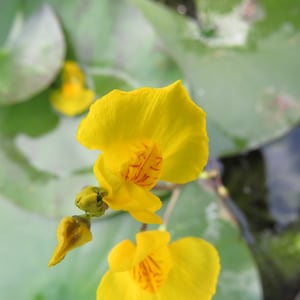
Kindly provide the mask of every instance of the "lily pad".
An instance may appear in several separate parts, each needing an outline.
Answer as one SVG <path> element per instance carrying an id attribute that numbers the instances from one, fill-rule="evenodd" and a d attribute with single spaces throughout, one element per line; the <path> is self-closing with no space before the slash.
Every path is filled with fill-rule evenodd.
<path id="1" fill-rule="evenodd" d="M 78 213 L 78 209 L 75 208 L 73 204 L 76 195 L 85 185 L 96 185 L 97 183 L 92 171 L 92 166 L 98 154 L 98 153 L 85 150 L 75 139 L 77 128 L 79 123 L 79 119 L 66 119 L 62 118 L 55 130 L 45 135 L 38 137 L 30 137 L 26 135 L 18 135 L 14 137 L 2 136 L 0 140 L 0 160 L 2 167 L 0 173 L 0 193 L 11 201 L 24 208 L 50 216 L 61 216 L 67 214 Z M 88 168 L 90 172 L 80 172 L 87 169 Z"/>
<path id="2" fill-rule="evenodd" d="M 70 43 L 70 52 L 74 53 L 75 57 L 79 62 L 92 68 L 103 69 L 103 72 L 111 71 L 116 74 L 118 80 L 120 74 L 126 74 L 125 76 L 131 79 L 140 86 L 144 85 L 151 86 L 161 86 L 172 82 L 182 77 L 181 72 L 171 58 L 165 53 L 156 35 L 148 22 L 145 20 L 140 12 L 126 1 L 92 0 L 85 2 L 78 0 L 71 1 L 47 0 L 54 8 L 59 16 L 66 34 L 66 38 Z M 105 77 L 102 84 L 106 83 Z"/>
<path id="3" fill-rule="evenodd" d="M 298 83 L 300 64 L 299 58 L 300 47 L 299 18 L 287 18 L 289 14 L 299 11 L 299 4 L 293 1 L 281 1 L 261 3 L 261 7 L 257 7 L 257 18 L 261 18 L 253 23 L 242 18 L 241 7 L 233 7 L 230 12 L 222 14 L 210 10 L 210 20 L 216 27 L 215 35 L 207 37 L 201 33 L 198 23 L 180 15 L 163 6 L 148 0 L 131 0 L 142 12 L 155 29 L 166 49 L 179 66 L 191 88 L 194 99 L 206 110 L 209 122 L 214 129 L 211 133 L 211 140 L 215 139 L 214 133 L 232 141 L 225 143 L 227 147 L 222 147 L 221 143 L 212 148 L 212 154 L 222 156 L 257 147 L 283 134 L 299 121 L 299 109 L 300 87 Z M 267 35 L 262 33 L 273 25 L 273 19 L 281 15 L 282 10 L 288 10 L 276 23 L 276 27 Z M 230 142 L 232 147 L 228 148 Z"/>
<path id="4" fill-rule="evenodd" d="M 9 1 L 1 1 L 0 4 L 0 11 L 6 13 L 2 13 L 1 17 L 0 36 L 0 47 L 2 47 L 8 37 L 9 31 L 13 23 L 16 13 L 17 8 L 19 7 L 20 1 L 21 0 L 13 0 Z"/>
<path id="5" fill-rule="evenodd" d="M 105 68 L 88 68 L 88 73 L 92 80 L 92 84 L 93 88 L 97 94 L 98 98 L 115 89 L 126 90 L 130 90 L 139 86 L 138 82 L 137 82 L 126 74 L 115 69 Z"/>
<path id="6" fill-rule="evenodd" d="M 48 132 L 52 130 L 57 126 L 58 122 L 58 116 L 54 112 L 50 105 L 49 99 L 50 95 L 50 91 L 46 90 L 30 99 L 28 101 L 2 107 L 1 106 L 0 113 L 0 130 L 1 134 L 12 137 L 20 133 L 30 136 L 39 136 Z"/>
<path id="7" fill-rule="evenodd" d="M 64 37 L 58 21 L 51 8 L 47 5 L 43 4 L 36 10 L 26 17 L 20 10 L 16 15 L 15 20 L 5 44 L 0 50 L 0 104 L 10 104 L 28 100 L 34 95 L 46 88 L 54 79 L 60 68 L 64 57 L 65 49 Z"/>

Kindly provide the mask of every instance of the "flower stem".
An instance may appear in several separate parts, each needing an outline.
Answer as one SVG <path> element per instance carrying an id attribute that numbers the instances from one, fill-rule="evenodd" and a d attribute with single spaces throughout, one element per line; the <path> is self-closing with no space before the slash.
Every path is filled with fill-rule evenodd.
<path id="1" fill-rule="evenodd" d="M 179 186 L 177 186 L 173 189 L 171 197 L 168 204 L 165 212 L 163 218 L 163 223 L 166 227 L 172 212 L 179 197 L 180 193 L 181 190 Z"/>
<path id="2" fill-rule="evenodd" d="M 146 231 L 147 229 L 147 224 L 145 223 L 144 222 L 141 226 L 140 231 L 143 232 L 141 231 Z"/>

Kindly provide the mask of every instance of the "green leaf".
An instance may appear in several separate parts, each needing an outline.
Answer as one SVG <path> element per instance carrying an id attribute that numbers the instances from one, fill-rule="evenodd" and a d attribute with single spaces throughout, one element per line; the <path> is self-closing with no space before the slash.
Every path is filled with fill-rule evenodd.
<path id="1" fill-rule="evenodd" d="M 13 23 L 16 13 L 16 11 L 20 3 L 20 0 L 13 0 L 9 1 L 1 1 L 0 4 L 1 17 L 0 24 L 0 47 L 2 47 L 2 46 L 6 40 L 9 33 L 9 30 Z"/>
<path id="2" fill-rule="evenodd" d="M 53 81 L 61 66 L 64 57 L 65 47 L 63 35 L 59 23 L 50 7 L 45 5 L 39 5 L 39 9 L 35 11 L 24 19 L 22 12 L 17 12 L 15 21 L 4 47 L 0 51 L 0 104 L 11 104 L 17 102 L 25 101 L 44 89 Z"/>
<path id="3" fill-rule="evenodd" d="M 257 8 L 257 18 L 262 17 L 261 21 L 250 23 L 242 19 L 239 8 L 234 8 L 226 14 L 220 14 L 210 10 L 210 22 L 216 26 L 216 34 L 209 38 L 201 34 L 198 24 L 156 3 L 146 0 L 131 0 L 144 14 L 156 31 L 168 52 L 180 67 L 191 87 L 192 94 L 196 102 L 203 106 L 207 113 L 209 125 L 213 130 L 210 135 L 211 140 L 221 137 L 229 140 L 224 148 L 222 143 L 215 143 L 210 153 L 220 156 L 256 147 L 279 136 L 288 130 L 299 121 L 299 109 L 300 88 L 298 81 L 300 74 L 300 62 L 298 58 L 300 50 L 299 19 L 295 17 L 289 20 L 287 16 L 300 10 L 300 5 L 293 1 L 266 2 L 266 8 L 262 0 L 262 8 Z M 276 21 L 276 29 L 267 36 L 256 33 L 271 27 L 273 23 L 273 18 L 281 14 L 282 6 L 289 12 Z"/>
<path id="4" fill-rule="evenodd" d="M 67 214 L 73 213 L 76 208 L 73 204 L 77 193 L 86 185 L 97 185 L 96 180 L 92 173 L 92 166 L 98 154 L 98 151 L 93 152 L 85 149 L 77 142 L 75 137 L 79 123 L 79 119 L 68 119 L 62 118 L 55 130 L 46 135 L 38 137 L 31 137 L 24 135 L 19 135 L 14 137 L 2 136 L 0 140 L 0 160 L 2 167 L 0 171 L 0 190 L 3 195 L 21 207 L 50 216 L 61 216 Z M 88 168 L 89 166 L 89 172 L 82 172 Z"/>
<path id="5" fill-rule="evenodd" d="M 221 12 L 221 13 L 230 11 L 233 5 L 239 5 L 241 1 L 237 0 L 216 0 L 212 1 L 208 0 L 195 0 L 196 4 L 197 2 L 198 11 L 200 11 L 200 13 L 204 11 L 205 12 L 214 11 Z"/>
<path id="6" fill-rule="evenodd" d="M 31 136 L 38 136 L 48 132 L 56 127 L 58 123 L 58 116 L 54 112 L 51 107 L 49 101 L 50 91 L 48 90 L 39 94 L 25 102 L 15 104 L 3 107 L 1 107 L 0 114 L 0 132 L 8 136 L 12 136 L 16 135 L 20 133 L 25 134 Z"/>
<path id="7" fill-rule="evenodd" d="M 105 68 L 88 68 L 87 71 L 92 80 L 93 84 L 92 85 L 94 90 L 98 96 L 102 96 L 108 93 L 114 89 L 126 90 L 130 90 L 134 88 L 138 87 L 138 83 L 134 79 L 130 78 L 127 74 L 119 71 L 115 69 Z"/>
<path id="8" fill-rule="evenodd" d="M 164 51 L 160 45 L 156 35 L 149 24 L 143 17 L 139 11 L 125 1 L 117 0 L 113 1 L 105 0 L 100 1 L 96 0 L 85 2 L 78 0 L 70 1 L 48 0 L 56 10 L 62 22 L 70 48 L 69 53 L 70 58 L 104 73 L 108 71 L 110 76 L 114 74 L 116 78 L 116 85 L 110 83 L 109 87 L 118 88 L 119 74 L 123 74 L 133 82 L 140 86 L 144 85 L 161 86 L 172 82 L 182 77 L 180 71 L 174 62 Z M 105 85 L 107 81 L 104 75 L 102 84 L 99 76 L 97 80 L 97 85 Z"/>
<path id="9" fill-rule="evenodd" d="M 113 246 L 123 239 L 131 237 L 129 233 L 137 231 L 140 226 L 125 214 L 114 218 L 109 218 L 104 221 L 95 222 L 92 227 L 94 240 L 90 243 L 69 253 L 62 263 L 50 269 L 47 265 L 56 244 L 55 231 L 59 221 L 25 211 L 7 202 L 5 198 L 0 197 L 0 209 L 1 225 L 0 232 L 2 239 L 0 253 L 0 260 L 2 267 L 0 271 L 0 299 L 45 300 L 70 300 L 95 299 L 95 292 L 101 277 L 107 267 L 106 259 L 108 253 Z"/>

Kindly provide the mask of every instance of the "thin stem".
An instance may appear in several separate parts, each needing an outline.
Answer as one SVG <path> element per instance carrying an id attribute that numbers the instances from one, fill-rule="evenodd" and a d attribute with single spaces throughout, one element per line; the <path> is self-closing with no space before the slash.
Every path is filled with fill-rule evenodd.
<path id="1" fill-rule="evenodd" d="M 141 226 L 140 231 L 146 231 L 147 229 L 147 224 L 145 223 L 144 222 Z"/>
<path id="2" fill-rule="evenodd" d="M 249 228 L 247 220 L 243 213 L 235 203 L 230 196 L 226 188 L 223 184 L 221 174 L 216 159 L 212 164 L 212 169 L 207 171 L 203 172 L 202 177 L 205 181 L 206 180 L 211 187 L 216 193 L 221 200 L 223 204 L 234 220 L 238 224 L 244 238 L 248 245 L 252 245 L 255 241 L 253 236 Z"/>
<path id="3" fill-rule="evenodd" d="M 165 190 L 169 191 L 174 190 L 175 187 L 176 189 L 177 184 L 168 184 L 161 183 L 157 184 L 154 188 L 154 190 L 163 190 L 163 191 Z"/>
<path id="4" fill-rule="evenodd" d="M 173 191 L 165 212 L 163 218 L 163 222 L 166 227 L 172 212 L 179 197 L 181 189 L 178 185 L 177 187 L 175 187 Z"/>

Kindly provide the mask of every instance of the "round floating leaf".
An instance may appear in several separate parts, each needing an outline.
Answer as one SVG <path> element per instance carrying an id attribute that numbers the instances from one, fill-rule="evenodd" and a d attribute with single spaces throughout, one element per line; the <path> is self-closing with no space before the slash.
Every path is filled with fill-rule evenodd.
<path id="1" fill-rule="evenodd" d="M 138 86 L 138 83 L 136 82 L 125 73 L 123 73 L 115 69 L 103 68 L 89 68 L 88 71 L 93 83 L 93 87 L 98 97 L 100 97 L 114 89 L 126 90 L 130 90 Z"/>
<path id="2" fill-rule="evenodd" d="M 20 0 L 13 0 L 9 1 L 1 1 L 0 4 L 0 11 L 2 12 L 1 16 L 0 25 L 0 47 L 2 47 L 7 38 L 11 26 L 12 26 L 16 13 L 16 11 L 20 3 Z"/>
<path id="3" fill-rule="evenodd" d="M 35 11 L 24 19 L 24 15 L 20 11 L 16 16 L 15 21 L 4 47 L 0 51 L 0 104 L 9 104 L 22 101 L 25 101 L 45 88 L 52 82 L 60 68 L 64 57 L 65 47 L 63 35 L 59 23 L 50 7 L 44 4 L 39 6 L 39 9 Z"/>
<path id="4" fill-rule="evenodd" d="M 299 18 L 294 17 L 289 20 L 288 15 L 294 14 L 300 10 L 300 5 L 294 1 L 267 1 L 265 6 L 263 0 L 260 8 L 256 7 L 255 17 L 262 19 L 252 23 L 243 19 L 240 7 L 233 7 L 231 11 L 226 14 L 218 14 L 213 11 L 208 12 L 212 23 L 216 25 L 215 34 L 211 37 L 207 37 L 201 33 L 198 23 L 192 21 L 156 3 L 146 0 L 131 0 L 144 14 L 153 26 L 168 52 L 180 67 L 191 86 L 191 91 L 195 99 L 206 111 L 210 125 L 213 129 L 210 135 L 211 140 L 220 137 L 231 140 L 223 148 L 223 143 L 214 143 L 211 152 L 215 155 L 224 155 L 259 146 L 289 130 L 299 119 L 300 103 L 299 105 L 300 89 L 298 79 L 300 75 L 300 64 L 299 55 L 300 49 Z M 273 22 L 273 18 L 277 18 L 276 27 L 270 32 Z M 281 15 L 282 10 L 288 12 Z"/>
<path id="5" fill-rule="evenodd" d="M 97 183 L 92 171 L 92 166 L 99 152 L 91 152 L 82 147 L 76 140 L 75 136 L 80 119 L 79 118 L 71 119 L 62 118 L 55 130 L 45 135 L 38 137 L 30 137 L 25 135 L 11 136 L 1 136 L 0 143 L 0 160 L 2 167 L 0 173 L 0 193 L 11 201 L 24 208 L 47 215 L 54 216 L 61 216 L 67 214 L 78 213 L 78 209 L 74 205 L 75 196 L 85 185 L 96 185 Z"/>
<path id="6" fill-rule="evenodd" d="M 82 63 L 98 70 L 104 73 L 115 73 L 118 82 L 120 78 L 119 75 L 122 74 L 140 86 L 145 85 L 161 86 L 172 82 L 182 77 L 180 71 L 172 59 L 164 52 L 156 35 L 149 24 L 143 17 L 139 11 L 125 1 L 117 0 L 113 1 L 105 0 L 91 0 L 87 2 L 83 2 L 80 0 L 69 1 L 49 0 L 59 15 L 66 33 L 66 37 L 70 43 L 71 52 L 75 52 L 75 59 Z M 99 75 L 97 81 L 99 85 L 103 85 L 107 83 L 107 78 L 103 77 L 102 84 Z M 118 86 L 114 86 L 112 81 L 109 86 L 113 88 L 118 88 Z M 114 74 L 106 74 L 110 76 Z"/>
<path id="7" fill-rule="evenodd" d="M 22 133 L 31 136 L 38 136 L 43 134 L 53 129 L 57 125 L 58 121 L 58 116 L 54 112 L 50 105 L 49 101 L 50 91 L 46 90 L 25 102 L 15 104 L 3 107 L 1 107 L 0 112 L 0 132 L 5 135 L 12 136 Z"/>

